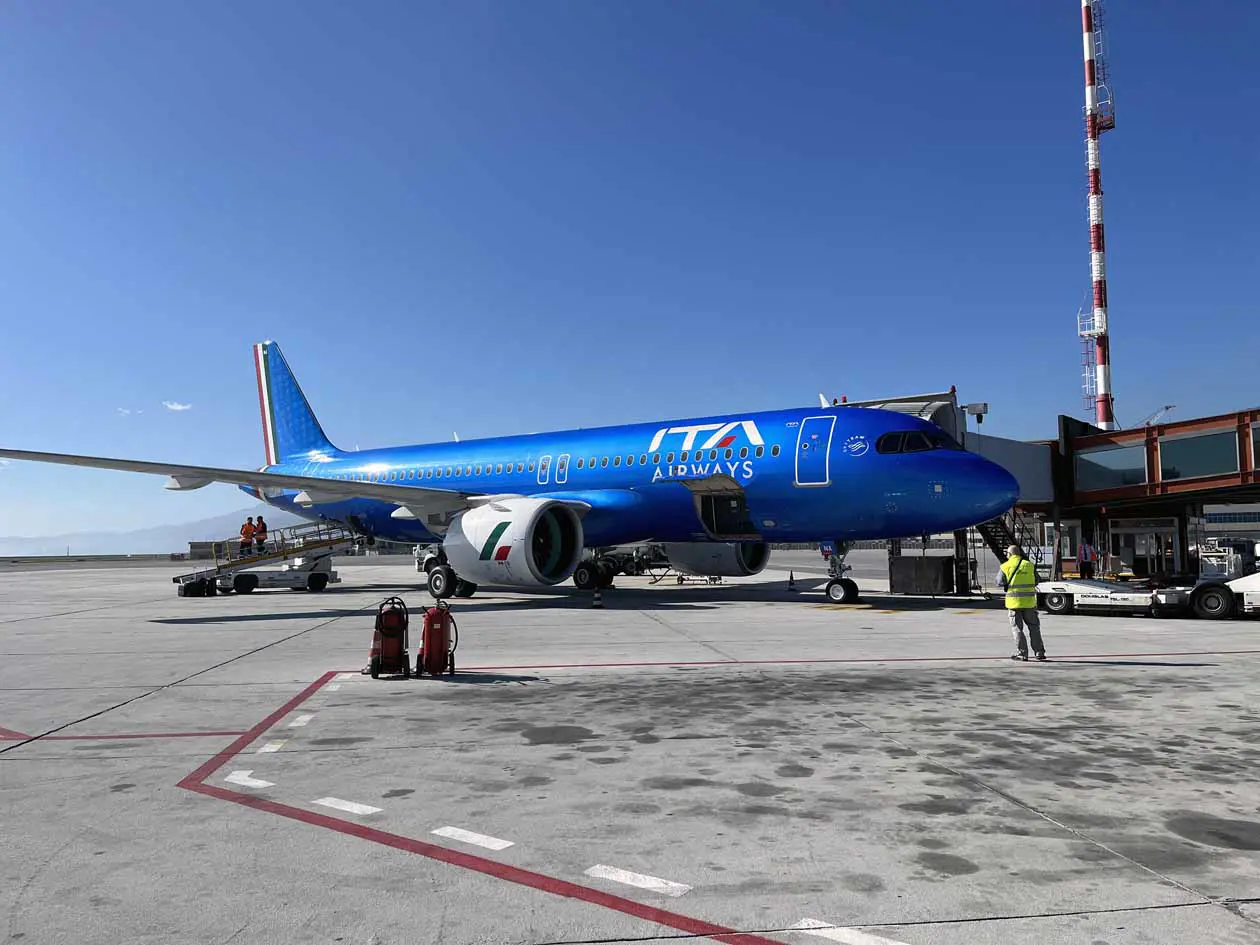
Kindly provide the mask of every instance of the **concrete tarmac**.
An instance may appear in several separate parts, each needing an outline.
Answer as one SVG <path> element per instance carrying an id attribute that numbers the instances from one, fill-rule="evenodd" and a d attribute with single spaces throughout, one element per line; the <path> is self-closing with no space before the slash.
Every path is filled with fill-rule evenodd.
<path id="1" fill-rule="evenodd" d="M 180 600 L 169 580 L 182 566 L 0 573 L 0 941 L 31 943 L 620 942 L 695 937 L 726 942 L 873 945 L 1260 943 L 1259 640 L 1256 623 L 1112 617 L 1042 617 L 1050 663 L 1013 663 L 1005 616 L 997 602 L 895 598 L 877 590 L 852 607 L 825 604 L 819 576 L 796 568 L 797 590 L 788 590 L 780 554 L 771 573 L 712 586 L 620 578 L 599 607 L 571 588 L 533 594 L 486 589 L 453 604 L 461 633 L 454 676 L 414 679 L 364 677 L 376 603 L 397 592 L 414 608 L 412 659 L 419 644 L 420 611 L 430 603 L 407 560 L 346 568 L 345 583 L 318 595 L 281 591 Z"/>

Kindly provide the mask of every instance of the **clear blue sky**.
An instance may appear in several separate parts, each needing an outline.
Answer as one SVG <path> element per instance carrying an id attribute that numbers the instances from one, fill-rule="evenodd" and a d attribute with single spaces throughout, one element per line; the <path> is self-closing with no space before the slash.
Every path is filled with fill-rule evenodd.
<path id="1" fill-rule="evenodd" d="M 893 4 L 697 2 L 341 3 L 278 0 L 201 4 L 11 0 L 0 8 L 0 439 L 6 446 L 246 466 L 263 462 L 249 344 L 278 339 L 335 443 L 348 447 L 488 435 L 813 403 L 819 390 L 856 399 L 958 386 L 961 397 L 992 403 L 986 433 L 1053 437 L 1058 412 L 1082 415 L 1075 316 L 1088 288 L 1079 7 L 1075 0 L 1037 0 L 990 10 L 916 0 Z M 1110 2 L 1108 26 L 1118 125 L 1103 141 L 1115 381 L 1122 424 L 1175 401 L 1181 418 L 1255 405 L 1260 145 L 1256 120 L 1260 8 L 1239 2 Z M 0 535 L 175 522 L 242 507 L 246 498 L 227 486 L 176 496 L 149 477 L 12 463 L 0 471 Z"/>

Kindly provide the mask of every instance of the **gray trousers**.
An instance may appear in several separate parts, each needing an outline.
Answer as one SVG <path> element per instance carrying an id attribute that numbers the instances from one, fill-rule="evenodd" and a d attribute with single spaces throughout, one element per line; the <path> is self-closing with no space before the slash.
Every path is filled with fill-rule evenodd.
<path id="1" fill-rule="evenodd" d="M 1008 617 L 1015 644 L 1019 652 L 1024 654 L 1028 654 L 1028 643 L 1025 639 L 1024 630 L 1026 625 L 1034 653 L 1044 653 L 1044 646 L 1040 631 L 1039 613 L 1035 607 L 1029 608 L 1013 608 L 1008 610 Z"/>

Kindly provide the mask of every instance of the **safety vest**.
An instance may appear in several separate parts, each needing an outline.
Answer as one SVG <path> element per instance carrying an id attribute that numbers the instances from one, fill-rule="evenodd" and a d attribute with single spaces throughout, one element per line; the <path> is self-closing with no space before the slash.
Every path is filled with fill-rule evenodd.
<path id="1" fill-rule="evenodd" d="M 255 539 L 265 539 L 267 535 L 267 528 L 265 523 L 259 522 L 255 530 Z"/>
<path id="2" fill-rule="evenodd" d="M 247 522 L 242 527 L 240 533 L 242 540 L 250 540 L 254 537 L 255 529 L 254 525 Z"/>
<path id="3" fill-rule="evenodd" d="M 1011 557 L 1000 568 L 1006 580 L 1005 608 L 1010 609 L 1036 608 L 1036 576 L 1035 567 L 1027 558 Z"/>

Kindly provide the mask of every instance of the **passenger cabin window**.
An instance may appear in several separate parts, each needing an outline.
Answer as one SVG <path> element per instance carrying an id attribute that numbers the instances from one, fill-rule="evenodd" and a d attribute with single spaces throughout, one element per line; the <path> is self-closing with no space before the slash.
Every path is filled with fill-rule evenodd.
<path id="1" fill-rule="evenodd" d="M 777 443 L 772 448 L 771 453 L 772 457 L 776 457 L 780 455 L 780 447 Z"/>
<path id="2" fill-rule="evenodd" d="M 659 465 L 661 461 L 661 454 L 658 452 L 653 455 L 652 461 L 653 465 Z"/>
<path id="3" fill-rule="evenodd" d="M 503 470 L 503 463 L 497 463 L 495 470 L 496 474 L 502 474 Z"/>
<path id="4" fill-rule="evenodd" d="M 532 461 L 528 463 L 528 469 L 532 474 L 535 470 L 535 463 Z"/>
<path id="5" fill-rule="evenodd" d="M 601 468 L 607 468 L 609 461 L 607 456 L 601 458 L 600 463 Z"/>
<path id="6" fill-rule="evenodd" d="M 674 453 L 671 452 L 667 454 L 666 460 L 667 464 L 674 464 Z M 682 456 L 682 460 L 686 460 L 686 455 L 685 452 Z"/>
<path id="7" fill-rule="evenodd" d="M 755 458 L 762 458 L 764 454 L 764 446 L 757 446 L 755 449 Z"/>
<path id="8" fill-rule="evenodd" d="M 614 467 L 619 467 L 621 464 L 621 456 L 616 456 L 613 460 Z"/>
<path id="9" fill-rule="evenodd" d="M 645 453 L 640 455 L 639 460 L 640 465 L 647 465 L 647 454 Z"/>
<path id="10" fill-rule="evenodd" d="M 584 469 L 584 462 L 585 462 L 584 458 L 579 458 L 577 461 L 577 469 Z"/>
<path id="11" fill-rule="evenodd" d="M 689 452 L 690 451 L 684 450 L 680 453 L 679 458 L 679 462 L 685 462 L 688 460 Z"/>
<path id="12" fill-rule="evenodd" d="M 741 459 L 746 459 L 748 456 L 748 452 L 749 452 L 747 447 L 742 447 L 739 454 Z"/>
<path id="13" fill-rule="evenodd" d="M 633 454 L 626 456 L 626 466 L 634 466 L 634 458 Z"/>

